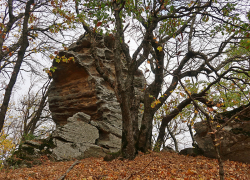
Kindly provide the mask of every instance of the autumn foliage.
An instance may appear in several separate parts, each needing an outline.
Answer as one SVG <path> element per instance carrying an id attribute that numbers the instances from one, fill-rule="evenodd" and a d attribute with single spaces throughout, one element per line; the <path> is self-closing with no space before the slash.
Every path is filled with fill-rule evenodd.
<path id="1" fill-rule="evenodd" d="M 3 166 L 3 159 L 6 158 L 11 151 L 14 150 L 15 146 L 17 146 L 13 143 L 12 139 L 8 138 L 8 135 L 4 133 L 6 132 L 2 131 L 0 138 L 0 170 Z"/>
<path id="2" fill-rule="evenodd" d="M 147 154 L 140 154 L 132 161 L 125 160 L 123 161 L 116 159 L 110 162 L 103 161 L 103 158 L 89 158 L 81 160 L 80 163 L 73 167 L 73 169 L 69 172 L 65 178 L 67 180 L 80 180 L 115 179 L 125 179 L 123 180 L 132 179 L 153 179 L 151 180 L 159 179 L 192 180 L 190 179 L 199 180 L 206 180 L 219 179 L 218 167 L 218 163 L 216 159 L 211 159 L 201 156 L 195 157 L 180 155 L 176 153 L 162 152 L 159 153 L 154 152 Z M 75 161 L 59 162 L 52 162 L 45 159 L 42 165 L 29 168 L 11 169 L 11 168 L 2 170 L 0 174 L 0 179 L 11 180 L 13 179 L 18 180 L 33 180 L 37 179 L 42 180 L 58 180 Z M 230 180 L 236 179 L 245 180 L 250 179 L 250 165 L 232 161 L 225 161 L 224 165 L 225 171 L 225 179 Z"/>

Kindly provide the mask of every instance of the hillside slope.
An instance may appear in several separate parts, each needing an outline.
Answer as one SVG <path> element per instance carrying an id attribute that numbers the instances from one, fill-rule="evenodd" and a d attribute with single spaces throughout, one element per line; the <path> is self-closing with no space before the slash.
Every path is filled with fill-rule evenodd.
<path id="1" fill-rule="evenodd" d="M 159 153 L 153 152 L 148 154 L 140 154 L 132 161 L 122 160 L 115 160 L 108 162 L 103 161 L 103 158 L 88 158 L 79 161 L 79 164 L 75 165 L 66 176 L 65 179 L 70 180 L 78 180 L 117 179 L 165 179 L 188 180 L 194 179 L 195 180 L 219 179 L 218 167 L 217 160 L 203 157 L 202 156 L 194 157 L 179 155 L 177 153 L 161 152 Z M 0 170 L 0 179 L 11 180 L 33 180 L 37 179 L 42 180 L 56 180 L 60 178 L 75 161 L 59 162 L 51 162 L 45 158 L 43 164 L 39 166 L 35 166 L 31 168 L 7 169 Z M 225 179 L 231 180 L 234 179 L 245 180 L 250 179 L 250 164 L 246 164 L 232 161 L 224 161 Z"/>

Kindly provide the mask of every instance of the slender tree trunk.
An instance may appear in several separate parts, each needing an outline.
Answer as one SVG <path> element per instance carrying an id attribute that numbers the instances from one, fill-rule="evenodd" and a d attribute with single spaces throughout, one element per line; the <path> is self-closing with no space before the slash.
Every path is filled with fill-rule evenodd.
<path id="1" fill-rule="evenodd" d="M 177 139 L 176 139 L 174 134 L 169 127 L 168 123 L 167 125 L 167 129 L 170 135 L 174 142 L 175 147 L 175 151 L 178 152 L 179 152 L 178 148 L 178 144 Z"/>
<path id="2" fill-rule="evenodd" d="M 35 128 L 36 130 L 36 125 L 40 118 L 43 110 L 47 102 L 46 101 L 48 94 L 48 90 L 44 96 L 42 96 L 38 109 L 35 114 L 34 116 L 29 123 L 27 127 L 27 133 L 30 134 L 34 134 Z"/>
<path id="3" fill-rule="evenodd" d="M 168 123 L 184 109 L 187 105 L 191 103 L 191 98 L 186 98 L 188 99 L 183 100 L 177 107 L 162 119 L 162 123 L 159 129 L 159 133 L 154 149 L 155 151 L 159 151 L 163 143 L 164 143 L 165 129 L 166 128 Z M 202 91 L 201 93 L 192 95 L 193 98 L 203 102 L 205 101 L 201 99 L 205 94 L 206 91 Z"/>
<path id="4" fill-rule="evenodd" d="M 157 50 L 158 45 L 153 41 L 152 42 L 153 46 L 156 52 L 156 57 L 158 61 L 155 68 L 154 69 L 155 79 L 147 88 L 145 92 L 144 99 L 144 112 L 140 131 L 138 145 L 138 149 L 143 152 L 147 152 L 148 150 L 152 150 L 152 143 L 151 145 L 152 137 L 152 127 L 153 117 L 158 108 L 152 108 L 151 105 L 155 99 L 153 98 L 157 99 L 161 90 L 161 87 L 163 79 L 164 56 L 164 52 L 162 50 L 161 52 Z M 151 97 L 153 96 L 154 98 Z"/>
<path id="5" fill-rule="evenodd" d="M 29 46 L 28 37 L 27 39 L 28 32 L 27 27 L 28 29 L 28 20 L 30 16 L 29 11 L 30 13 L 30 7 L 34 2 L 34 0 L 29 0 L 31 1 L 28 1 L 26 6 L 25 13 L 24 21 L 23 21 L 22 44 L 19 51 L 18 52 L 17 60 L 12 73 L 9 83 L 5 91 L 3 102 L 1 106 L 0 119 L 0 132 L 2 131 L 6 114 L 10 99 L 12 91 L 13 88 L 16 82 L 17 77 L 20 70 L 21 65 L 23 61 L 24 56 L 27 48 Z"/>
<path id="6" fill-rule="evenodd" d="M 139 134 L 138 143 L 137 141 L 138 150 L 145 153 L 147 151 L 152 149 L 152 145 L 151 141 L 152 137 L 152 122 L 154 114 L 154 113 L 151 107 L 151 104 L 153 100 L 154 99 L 149 97 L 149 93 L 145 92 L 144 99 L 144 108 L 145 110 L 143 116 L 140 130 Z"/>
<path id="7" fill-rule="evenodd" d="M 195 143 L 194 137 L 192 129 L 191 124 L 189 124 L 187 125 L 189 130 L 192 141 L 192 144 L 196 144 Z"/>
<path id="8" fill-rule="evenodd" d="M 159 129 L 159 132 L 157 140 L 154 146 L 154 149 L 153 150 L 157 152 L 161 150 L 160 149 L 162 145 L 164 142 L 165 132 L 166 134 L 165 129 L 166 127 L 168 122 L 169 122 L 173 119 L 171 117 L 167 123 L 166 121 L 162 121 L 162 123 Z"/>
<path id="9" fill-rule="evenodd" d="M 122 145 L 121 150 L 123 158 L 133 160 L 135 157 L 138 151 L 136 147 L 136 144 L 138 136 L 138 112 L 134 111 L 129 107 L 131 107 L 129 104 L 129 97 L 125 97 L 130 95 L 126 94 L 122 99 L 121 107 L 122 113 L 123 124 L 122 125 L 123 130 L 122 131 Z"/>
<path id="10" fill-rule="evenodd" d="M 177 107 L 178 108 L 176 108 L 162 119 L 162 123 L 159 129 L 159 133 L 154 149 L 154 151 L 159 151 L 163 143 L 164 143 L 165 131 L 166 128 L 168 123 L 177 115 L 182 111 L 182 109 L 186 107 L 186 105 L 190 104 L 191 103 L 191 99 L 189 98 L 185 100 L 180 103 Z"/>

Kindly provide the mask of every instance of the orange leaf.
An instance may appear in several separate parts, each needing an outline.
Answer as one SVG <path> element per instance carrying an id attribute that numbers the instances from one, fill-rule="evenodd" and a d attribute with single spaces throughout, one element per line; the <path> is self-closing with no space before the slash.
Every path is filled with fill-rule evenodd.
<path id="1" fill-rule="evenodd" d="M 197 174 L 197 172 L 193 170 L 191 170 L 189 169 L 186 174 L 188 175 L 192 175 Z"/>
<path id="2" fill-rule="evenodd" d="M 211 111 L 209 112 L 213 111 L 213 108 L 208 107 L 208 109 L 207 107 L 208 111 Z"/>
<path id="3" fill-rule="evenodd" d="M 102 25 L 102 22 L 98 22 L 96 25 L 96 27 L 98 27 Z"/>

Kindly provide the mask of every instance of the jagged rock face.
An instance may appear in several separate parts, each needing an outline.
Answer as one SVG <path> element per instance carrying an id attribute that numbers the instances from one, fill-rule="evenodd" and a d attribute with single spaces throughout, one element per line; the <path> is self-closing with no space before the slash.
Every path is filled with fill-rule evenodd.
<path id="1" fill-rule="evenodd" d="M 108 151 L 114 152 L 119 150 L 121 145 L 122 127 L 122 121 L 121 110 L 114 91 L 110 84 L 106 82 L 98 72 L 96 68 L 96 62 L 92 53 L 94 50 L 99 60 L 100 67 L 104 68 L 110 79 L 115 83 L 115 76 L 114 55 L 113 51 L 114 43 L 112 37 L 105 37 L 99 36 L 94 39 L 96 46 L 92 46 L 93 42 L 93 38 L 86 36 L 81 36 L 78 41 L 70 46 L 67 51 L 60 51 L 58 56 L 67 58 L 74 57 L 74 63 L 72 60 L 67 63 L 62 61 L 58 63 L 54 59 L 53 66 L 57 68 L 53 74 L 53 82 L 51 83 L 49 95 L 49 106 L 52 113 L 52 118 L 58 126 L 54 134 L 55 142 L 57 146 L 54 151 L 57 160 L 87 157 L 86 152 L 92 152 L 96 151 L 99 155 L 103 156 Z M 145 79 L 142 73 L 138 71 L 135 76 L 134 84 L 137 97 L 143 97 L 142 90 L 145 84 Z M 124 62 L 124 71 L 126 71 L 126 66 Z M 105 152 L 101 149 L 105 147 Z M 62 150 L 64 147 L 65 151 Z"/>
<path id="2" fill-rule="evenodd" d="M 248 163 L 250 163 L 250 121 L 245 121 L 246 119 L 249 119 L 242 115 L 241 118 L 230 123 L 220 132 L 216 133 L 216 138 L 219 139 L 223 137 L 219 146 L 220 153 L 223 159 L 227 159 L 237 161 Z M 217 157 L 214 148 L 211 137 L 208 133 L 208 129 L 205 122 L 199 122 L 194 125 L 195 132 L 196 130 L 196 134 L 194 137 L 199 147 L 200 148 L 204 151 L 204 155 L 208 157 L 214 158 Z M 220 114 L 220 119 L 221 121 L 222 117 Z M 242 121 L 243 117 L 244 121 Z"/>
<path id="3" fill-rule="evenodd" d="M 80 158 L 93 157 L 100 157 L 105 156 L 108 150 L 97 145 L 96 144 L 97 139 L 99 139 L 99 130 L 95 126 L 91 125 L 90 116 L 84 113 L 80 112 L 69 118 L 67 124 L 58 127 L 54 133 L 53 131 L 54 143 L 57 147 L 53 149 L 53 157 L 57 160 L 67 160 L 77 158 L 82 159 Z M 115 149 L 116 150 L 119 148 Z"/>

